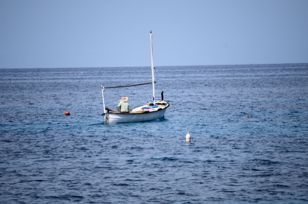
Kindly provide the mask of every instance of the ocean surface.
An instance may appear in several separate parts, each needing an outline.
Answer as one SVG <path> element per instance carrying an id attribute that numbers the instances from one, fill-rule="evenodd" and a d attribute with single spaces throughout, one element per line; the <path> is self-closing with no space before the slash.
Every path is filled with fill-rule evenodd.
<path id="1" fill-rule="evenodd" d="M 151 80 L 151 72 L 149 67 L 96 68 L 0 69 L 0 203 L 206 203 L 308 203 L 308 64 L 279 64 L 272 65 L 195 66 L 169 67 L 157 67 L 157 96 L 163 89 L 165 97 L 171 104 L 165 115 L 165 120 L 149 122 L 112 125 L 104 125 L 102 115 L 101 84 L 107 86 L 147 82 Z M 144 104 L 152 98 L 152 86 L 142 86 L 123 89 L 106 90 L 106 105 L 114 109 L 121 95 L 129 96 L 130 107 Z M 185 135 L 189 130 L 193 140 L 190 144 L 185 144 Z M 72 116 L 64 116 L 64 111 L 70 111 Z"/>

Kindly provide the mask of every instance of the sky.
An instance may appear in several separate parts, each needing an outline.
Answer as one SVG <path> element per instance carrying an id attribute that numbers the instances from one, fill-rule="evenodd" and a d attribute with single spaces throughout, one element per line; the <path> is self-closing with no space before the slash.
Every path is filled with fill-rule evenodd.
<path id="1" fill-rule="evenodd" d="M 235 64 L 307 63 L 308 63 L 308 0 L 302 0 L 151 0 L 93 0 L 89 1 L 73 0 L 0 0 L 0 68 L 83 67 L 150 66 L 149 31 L 153 30 L 154 50 L 154 62 L 156 66 L 214 65 Z"/>

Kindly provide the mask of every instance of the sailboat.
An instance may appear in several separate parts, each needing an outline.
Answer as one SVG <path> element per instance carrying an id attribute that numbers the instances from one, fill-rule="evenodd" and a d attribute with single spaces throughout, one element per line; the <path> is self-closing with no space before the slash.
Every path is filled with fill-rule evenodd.
<path id="1" fill-rule="evenodd" d="M 103 111 L 104 123 L 109 124 L 123 123 L 134 122 L 140 122 L 151 121 L 161 119 L 163 119 L 165 112 L 170 105 L 169 102 L 164 100 L 163 91 L 161 94 L 161 99 L 156 101 L 155 92 L 155 70 L 153 58 L 153 48 L 152 31 L 150 31 L 150 44 L 151 66 L 152 82 L 125 85 L 113 86 L 101 86 L 102 97 L 103 105 Z M 144 105 L 135 108 L 126 112 L 122 112 L 119 110 L 113 110 L 106 107 L 105 102 L 105 91 L 110 89 L 139 86 L 147 85 L 152 83 L 152 93 L 153 97 L 152 100 Z"/>

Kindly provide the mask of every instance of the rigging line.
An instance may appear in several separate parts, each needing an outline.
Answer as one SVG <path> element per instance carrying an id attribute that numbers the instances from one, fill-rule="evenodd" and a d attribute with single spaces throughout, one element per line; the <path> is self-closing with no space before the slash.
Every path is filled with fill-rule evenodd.
<path id="1" fill-rule="evenodd" d="M 145 82 L 147 83 L 132 84 L 125 85 L 113 86 L 108 86 L 104 87 L 105 89 L 120 88 L 130 87 L 139 86 L 145 85 L 152 84 L 152 82 Z M 154 83 L 156 83 L 155 81 Z"/>

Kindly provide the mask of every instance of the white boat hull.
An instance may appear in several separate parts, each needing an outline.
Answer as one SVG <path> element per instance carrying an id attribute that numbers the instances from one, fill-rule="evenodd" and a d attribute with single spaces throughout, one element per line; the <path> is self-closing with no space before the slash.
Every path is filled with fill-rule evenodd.
<path id="1" fill-rule="evenodd" d="M 104 119 L 105 123 L 110 124 L 121 123 L 140 122 L 150 121 L 154 120 L 163 119 L 166 111 L 169 106 L 169 104 L 165 102 L 163 103 L 165 104 L 156 106 L 157 109 L 148 109 L 149 111 L 139 113 L 141 107 L 145 107 L 147 106 L 143 106 L 139 107 L 128 113 L 110 112 L 105 113 L 104 115 Z"/>
<path id="2" fill-rule="evenodd" d="M 156 111 L 143 113 L 107 113 L 104 115 L 104 119 L 105 123 L 110 124 L 122 123 L 137 122 L 142 122 L 155 120 L 162 119 L 164 118 L 164 114 L 165 114 L 166 109 L 167 108 Z"/>

